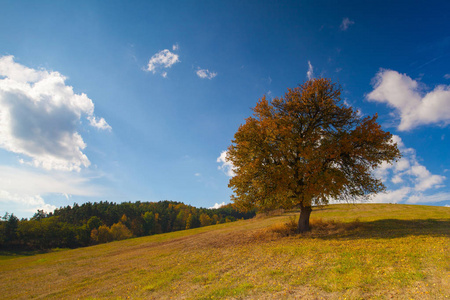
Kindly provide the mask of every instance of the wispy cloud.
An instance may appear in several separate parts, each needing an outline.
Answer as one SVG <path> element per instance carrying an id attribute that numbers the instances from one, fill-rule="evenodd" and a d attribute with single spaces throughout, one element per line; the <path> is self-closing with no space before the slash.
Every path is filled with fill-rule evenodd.
<path id="1" fill-rule="evenodd" d="M 198 68 L 198 70 L 196 72 L 197 76 L 203 79 L 211 79 L 217 76 L 217 74 L 216 72 L 212 72 L 207 69 L 202 69 Z"/>
<path id="2" fill-rule="evenodd" d="M 0 100 L 0 147 L 8 151 L 23 155 L 21 161 L 34 166 L 49 170 L 80 171 L 82 167 L 88 167 L 91 163 L 83 151 L 86 146 L 78 130 L 78 126 L 83 116 L 87 119 L 90 125 L 101 130 L 111 130 L 110 125 L 102 118 L 97 118 L 94 114 L 94 103 L 84 94 L 75 94 L 72 87 L 65 84 L 65 77 L 58 72 L 32 69 L 15 62 L 13 56 L 0 57 Z"/>
<path id="3" fill-rule="evenodd" d="M 401 120 L 398 129 L 402 131 L 410 130 L 421 125 L 428 125 L 435 124 L 446 125 L 450 124 L 450 85 L 439 85 L 433 90 L 427 93 L 423 93 L 423 86 L 405 74 L 401 74 L 396 71 L 382 69 L 377 74 L 373 82 L 374 90 L 366 96 L 369 101 L 385 103 L 394 108 Z"/>
<path id="4" fill-rule="evenodd" d="M 148 63 L 147 68 L 146 70 L 155 74 L 160 71 L 162 77 L 166 78 L 167 76 L 167 71 L 163 70 L 169 68 L 180 61 L 178 55 L 174 53 L 167 49 L 166 49 L 157 53 L 151 57 Z M 174 51 L 178 50 L 178 45 L 173 45 L 172 49 Z"/>
<path id="5" fill-rule="evenodd" d="M 310 79 L 314 78 L 314 70 L 312 65 L 310 61 L 308 61 L 308 67 L 307 76 L 308 80 L 312 80 Z"/>
<path id="6" fill-rule="evenodd" d="M 340 30 L 345 31 L 350 27 L 348 26 L 355 24 L 355 22 L 351 20 L 347 17 L 344 17 L 342 21 L 340 26 Z"/>
<path id="7" fill-rule="evenodd" d="M 46 196 L 51 195 L 57 195 L 65 197 L 73 196 L 82 196 L 86 197 L 103 196 L 107 193 L 105 189 L 90 183 L 91 178 L 85 174 L 61 172 L 51 172 L 34 169 L 0 166 L 0 204 L 1 210 L 7 211 L 9 206 L 13 209 L 15 214 L 26 216 L 30 215 L 40 208 L 48 212 L 53 211 L 56 207 L 45 200 Z"/>

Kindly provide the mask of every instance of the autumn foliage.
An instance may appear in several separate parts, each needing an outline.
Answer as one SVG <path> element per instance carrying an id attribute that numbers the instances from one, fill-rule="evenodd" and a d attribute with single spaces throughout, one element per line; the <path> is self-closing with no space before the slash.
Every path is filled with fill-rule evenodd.
<path id="1" fill-rule="evenodd" d="M 244 213 L 238 211 L 229 204 L 216 209 L 197 208 L 183 203 L 171 201 L 149 202 L 123 202 L 119 204 L 104 201 L 92 203 L 88 202 L 81 205 L 76 204 L 72 206 L 62 207 L 51 213 L 46 213 L 40 209 L 31 219 L 19 219 L 13 214 L 7 214 L 0 218 L 0 249 L 46 249 L 66 247 L 73 248 L 126 239 L 132 237 L 137 237 L 182 230 L 223 223 L 250 218 L 256 215 L 254 211 Z"/>
<path id="2" fill-rule="evenodd" d="M 270 210 L 280 208 L 287 209 L 297 207 L 301 209 L 298 227 L 298 232 L 309 231 L 309 218 L 313 205 L 326 204 L 332 199 L 339 200 L 351 200 L 382 191 L 385 187 L 380 180 L 374 178 L 372 171 L 384 162 L 392 162 L 400 157 L 400 153 L 389 132 L 383 131 L 377 121 L 377 115 L 362 118 L 354 108 L 344 105 L 340 98 L 341 88 L 327 79 L 313 79 L 296 88 L 290 90 L 282 97 L 269 100 L 264 96 L 253 109 L 253 116 L 246 119 L 245 123 L 239 127 L 227 152 L 227 160 L 233 163 L 235 176 L 231 178 L 229 185 L 234 191 L 232 199 L 237 206 L 244 210 L 256 207 L 261 210 Z"/>

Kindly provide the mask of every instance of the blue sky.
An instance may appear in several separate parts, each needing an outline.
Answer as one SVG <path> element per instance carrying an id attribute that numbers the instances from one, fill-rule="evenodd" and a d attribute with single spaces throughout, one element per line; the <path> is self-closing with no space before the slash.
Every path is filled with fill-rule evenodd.
<path id="1" fill-rule="evenodd" d="M 384 165 L 375 172 L 386 184 L 388 193 L 375 196 L 372 201 L 383 202 L 440 205 L 450 205 L 450 158 L 448 154 L 450 135 L 450 3 L 446 1 L 75 1 L 1 1 L 0 24 L 0 213 L 12 212 L 21 217 L 31 217 L 37 209 L 51 210 L 57 207 L 92 201 L 147 201 L 174 200 L 201 207 L 230 202 L 229 167 L 219 158 L 229 145 L 237 129 L 251 113 L 251 109 L 262 96 L 277 97 L 309 78 L 318 77 L 330 78 L 342 86 L 342 99 L 366 115 L 378 114 L 383 128 L 393 133 L 404 155 L 396 165 Z"/>

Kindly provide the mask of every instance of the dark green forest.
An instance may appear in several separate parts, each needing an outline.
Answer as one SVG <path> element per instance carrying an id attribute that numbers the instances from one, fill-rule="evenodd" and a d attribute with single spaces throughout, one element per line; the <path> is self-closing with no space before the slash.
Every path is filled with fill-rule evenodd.
<path id="1" fill-rule="evenodd" d="M 19 219 L 13 214 L 6 213 L 0 220 L 0 249 L 18 249 L 22 250 L 62 248 L 74 248 L 92 245 L 130 238 L 188 229 L 251 218 L 255 215 L 255 211 L 244 213 L 240 212 L 230 204 L 217 209 L 197 208 L 183 203 L 165 200 L 158 202 L 125 202 L 118 204 L 105 201 L 62 207 L 51 213 L 46 213 L 39 209 L 31 219 Z"/>

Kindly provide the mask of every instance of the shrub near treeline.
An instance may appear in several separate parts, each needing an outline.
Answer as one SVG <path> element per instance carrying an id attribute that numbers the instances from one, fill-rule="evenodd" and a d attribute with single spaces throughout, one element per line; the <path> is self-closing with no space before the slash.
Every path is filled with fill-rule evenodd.
<path id="1" fill-rule="evenodd" d="M 60 247 L 65 248 L 73 248 L 102 243 L 134 237 L 144 236 L 199 227 L 245 219 L 253 217 L 256 212 L 241 213 L 229 205 L 216 209 L 198 208 L 178 202 L 169 201 L 151 202 L 126 202 L 118 204 L 104 201 L 97 203 L 85 203 L 81 205 L 75 204 L 71 206 L 62 207 L 48 214 L 40 210 L 29 220 L 25 219 L 20 220 L 13 214 L 6 214 L 0 221 L 0 247 L 6 249 L 48 249 Z"/>

